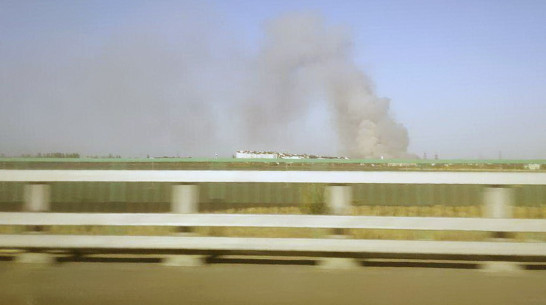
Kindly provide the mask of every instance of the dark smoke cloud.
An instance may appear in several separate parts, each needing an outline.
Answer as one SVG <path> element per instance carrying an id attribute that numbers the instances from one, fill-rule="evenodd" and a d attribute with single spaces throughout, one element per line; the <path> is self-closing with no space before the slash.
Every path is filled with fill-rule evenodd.
<path id="1" fill-rule="evenodd" d="M 129 22 L 117 27 L 108 38 L 88 43 L 80 32 L 58 33 L 0 49 L 0 152 L 8 155 L 44 152 L 78 152 L 87 155 L 115 153 L 127 156 L 164 155 L 198 156 L 231 155 L 236 149 L 261 149 L 345 155 L 353 157 L 405 157 L 408 141 L 406 129 L 389 116 L 389 100 L 375 96 L 372 84 L 352 61 L 350 36 L 344 29 L 329 26 L 316 14 L 296 14 L 281 17 L 267 24 L 262 48 L 257 55 L 251 56 L 234 46 L 238 45 L 236 33 L 231 33 L 207 16 L 207 10 L 193 11 L 184 17 L 166 13 L 160 24 L 140 18 L 138 24 Z M 319 121 L 313 115 L 317 108 L 330 113 Z"/>

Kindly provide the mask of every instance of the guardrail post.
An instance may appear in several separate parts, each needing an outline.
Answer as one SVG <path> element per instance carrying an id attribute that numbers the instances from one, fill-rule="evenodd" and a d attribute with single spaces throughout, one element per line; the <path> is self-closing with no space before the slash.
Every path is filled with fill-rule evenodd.
<path id="1" fill-rule="evenodd" d="M 513 216 L 512 199 L 513 201 L 513 189 L 506 187 L 491 186 L 484 189 L 484 217 L 489 218 L 512 218 Z"/>
<path id="2" fill-rule="evenodd" d="M 325 203 L 329 214 L 338 215 L 347 215 L 351 214 L 352 192 L 352 187 L 347 185 L 328 185 L 325 190 Z M 358 266 L 359 264 L 355 259 L 340 257 L 330 257 L 328 258 L 323 258 L 319 261 L 319 265 L 323 268 L 330 269 L 349 269 Z M 346 238 L 346 230 L 341 228 L 334 228 L 332 233 L 331 238 Z"/>
<path id="3" fill-rule="evenodd" d="M 50 185 L 43 183 L 37 183 L 33 184 L 27 184 L 24 188 L 24 198 L 23 211 L 28 212 L 48 212 L 50 209 Z M 19 263 L 50 264 L 55 261 L 54 257 L 46 253 L 36 252 L 32 251 L 20 253 L 16 258 L 15 261 Z M 26 229 L 28 233 L 35 234 L 44 232 L 44 228 L 41 226 L 28 226 Z"/>
<path id="4" fill-rule="evenodd" d="M 199 185 L 183 184 L 178 185 L 173 185 L 172 189 L 171 212 L 181 214 L 198 213 L 199 195 Z"/>
<path id="5" fill-rule="evenodd" d="M 513 218 L 513 189 L 505 186 L 489 186 L 484 189 L 484 213 L 483 217 L 488 218 Z M 511 272 L 523 269 L 518 264 L 510 262 L 495 261 L 482 263 L 482 269 L 495 272 L 502 271 L 509 271 Z M 510 238 L 513 236 L 505 232 L 492 232 L 492 240 L 500 240 Z"/>
<path id="6" fill-rule="evenodd" d="M 330 214 L 339 215 L 347 215 L 351 213 L 352 190 L 351 186 L 343 185 L 328 185 L 325 190 L 325 200 L 327 208 Z"/>
<path id="7" fill-rule="evenodd" d="M 24 200 L 23 211 L 28 212 L 46 212 L 50 210 L 50 185 L 42 183 L 40 184 L 29 184 L 25 185 L 24 190 Z M 39 226 L 32 226 L 27 228 L 27 231 L 34 232 L 39 232 L 43 231 L 43 227 Z"/>
<path id="8" fill-rule="evenodd" d="M 171 212 L 179 214 L 190 214 L 199 212 L 199 186 L 191 184 L 180 184 L 172 186 L 171 203 Z M 163 264 L 169 266 L 199 266 L 203 265 L 204 261 L 203 255 L 169 255 L 163 259 Z M 176 235 L 193 235 L 191 227 L 176 227 Z"/>
<path id="9" fill-rule="evenodd" d="M 29 212 L 45 212 L 50 210 L 50 186 L 47 184 L 26 184 L 24 190 L 24 203 L 23 210 Z"/>

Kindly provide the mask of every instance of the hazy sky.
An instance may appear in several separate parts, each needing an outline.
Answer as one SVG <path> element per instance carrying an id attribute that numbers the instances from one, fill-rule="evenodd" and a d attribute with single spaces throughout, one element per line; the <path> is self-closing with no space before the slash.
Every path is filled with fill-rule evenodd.
<path id="1" fill-rule="evenodd" d="M 245 100 L 253 98 L 257 104 L 264 89 L 254 89 L 254 79 L 265 74 L 256 65 L 268 50 L 265 46 L 268 25 L 288 14 L 317 15 L 327 34 L 338 29 L 351 45 L 349 56 L 373 83 L 376 96 L 390 99 L 390 113 L 395 121 L 405 126 L 409 136 L 408 152 L 421 156 L 438 154 L 440 158 L 497 158 L 501 152 L 503 158 L 546 158 L 546 1 L 228 1 L 0 1 L 0 153 L 12 154 L 62 151 L 92 154 L 211 156 L 217 153 L 228 157 L 236 149 L 264 149 L 337 155 L 339 147 L 330 107 L 323 92 L 309 89 L 316 86 L 301 85 L 305 98 L 318 100 L 309 104 L 294 106 L 296 119 L 291 119 L 290 108 L 279 108 L 277 115 L 283 127 L 271 131 L 271 135 L 248 140 L 244 132 L 249 115 L 244 113 Z"/>

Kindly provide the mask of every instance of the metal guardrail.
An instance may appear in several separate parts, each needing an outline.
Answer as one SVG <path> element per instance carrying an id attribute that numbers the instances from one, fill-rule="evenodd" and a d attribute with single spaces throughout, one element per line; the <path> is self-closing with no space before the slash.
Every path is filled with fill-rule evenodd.
<path id="1" fill-rule="evenodd" d="M 114 250 L 118 253 L 120 250 L 171 251 L 192 250 L 205 252 L 210 251 L 240 251 L 279 252 L 314 252 L 316 256 L 326 253 L 343 253 L 352 255 L 365 254 L 439 255 L 478 256 L 502 257 L 507 256 L 542 257 L 546 255 L 546 243 L 496 242 L 426 241 L 404 240 L 371 240 L 335 239 L 279 238 L 207 237 L 163 236 L 91 236 L 57 235 L 0 235 L 0 244 L 2 248 L 7 248 L 51 250 Z"/>
<path id="2" fill-rule="evenodd" d="M 161 182 L 184 183 L 215 182 L 250 182 L 273 183 L 317 183 L 344 184 L 367 183 L 408 184 L 466 184 L 489 185 L 546 185 L 546 173 L 539 172 L 421 172 L 381 171 L 377 172 L 367 171 L 363 172 L 347 171 L 277 171 L 201 170 L 167 170 L 163 171 L 153 170 L 0 170 L 0 182 Z"/>
<path id="3" fill-rule="evenodd" d="M 261 227 L 296 228 L 322 228 L 407 230 L 462 231 L 517 232 L 539 232 L 546 233 L 546 220 L 540 219 L 510 219 L 476 218 L 422 217 L 363 216 L 313 215 L 274 215 L 252 214 L 146 214 L 131 213 L 125 214 L 93 213 L 0 213 L 0 225 L 50 226 L 160 226 L 183 227 Z"/>
<path id="4" fill-rule="evenodd" d="M 25 207 L 28 213 L 0 213 L 0 225 L 44 226 L 58 225 L 159 226 L 192 227 L 200 226 L 326 228 L 335 230 L 352 228 L 365 229 L 485 231 L 492 232 L 546 232 L 546 220 L 528 219 L 511 219 L 510 191 L 509 186 L 523 184 L 546 185 L 546 173 L 458 172 L 381 172 L 303 171 L 214 171 L 64 170 L 0 170 L 0 181 L 16 181 L 28 183 Z M 546 243 L 501 241 L 470 242 L 369 240 L 333 239 L 267 238 L 214 237 L 192 236 L 85 236 L 53 235 L 41 234 L 0 235 L 0 248 L 18 248 L 30 250 L 51 249 L 179 250 L 194 250 L 209 251 L 218 250 L 359 253 L 428 254 L 507 256 L 546 256 Z M 475 184 L 489 186 L 484 193 L 485 218 L 381 217 L 347 216 L 351 202 L 351 187 L 352 183 L 456 184 Z M 195 182 L 271 182 L 294 183 L 328 183 L 325 196 L 326 204 L 332 216 L 288 215 L 247 215 L 197 214 L 199 186 L 190 184 Z M 40 213 L 49 211 L 49 189 L 47 183 L 56 181 L 88 182 L 92 181 L 129 182 L 165 182 L 182 183 L 172 185 L 171 214 L 96 214 Z"/>

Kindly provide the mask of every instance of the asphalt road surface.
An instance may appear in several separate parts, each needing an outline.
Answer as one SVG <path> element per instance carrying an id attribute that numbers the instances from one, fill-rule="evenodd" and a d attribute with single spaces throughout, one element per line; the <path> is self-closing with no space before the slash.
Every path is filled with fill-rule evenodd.
<path id="1" fill-rule="evenodd" d="M 477 270 L 428 268 L 362 267 L 349 270 L 326 270 L 313 266 L 216 264 L 199 267 L 169 267 L 157 264 L 131 263 L 96 263 L 85 262 L 65 263 L 48 266 L 0 262 L 0 304 L 12 305 L 73 304 L 129 305 L 144 304 L 231 304 L 235 305 L 254 304 L 336 304 L 423 304 L 480 304 L 511 305 L 522 304 L 531 305 L 546 304 L 546 270 L 525 271 L 520 273 L 489 273 Z"/>

